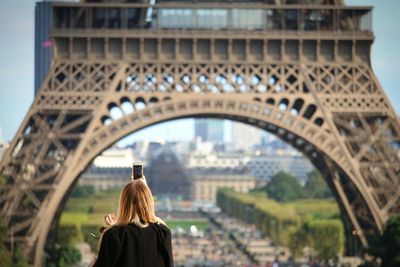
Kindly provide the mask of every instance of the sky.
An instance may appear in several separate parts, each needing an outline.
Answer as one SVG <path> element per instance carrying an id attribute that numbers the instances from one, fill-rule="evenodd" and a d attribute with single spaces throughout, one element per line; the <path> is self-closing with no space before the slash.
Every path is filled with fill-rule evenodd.
<path id="1" fill-rule="evenodd" d="M 28 110 L 34 98 L 34 11 L 35 1 L 27 0 L 0 0 L 0 87 L 0 139 L 11 141 Z M 374 6 L 373 19 L 373 28 L 376 39 L 372 49 L 372 66 L 375 72 L 398 115 L 400 114 L 400 77 L 398 73 L 400 69 L 400 29 L 398 17 L 400 13 L 400 5 L 399 0 L 346 0 L 347 5 L 369 5 Z M 185 119 L 159 124 L 142 130 L 129 137 L 129 141 L 142 140 L 153 140 L 161 138 L 169 140 L 180 140 L 187 141 L 193 139 L 193 119 Z M 225 141 L 230 141 L 230 122 L 225 120 Z"/>

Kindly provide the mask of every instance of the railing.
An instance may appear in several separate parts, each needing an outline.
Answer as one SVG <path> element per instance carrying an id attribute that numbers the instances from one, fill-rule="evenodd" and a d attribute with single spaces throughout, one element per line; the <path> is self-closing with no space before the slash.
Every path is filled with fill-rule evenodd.
<path id="1" fill-rule="evenodd" d="M 181 9 L 163 8 L 157 10 L 157 15 L 153 27 L 164 29 L 225 29 L 230 30 L 234 29 L 263 30 L 315 31 L 372 31 L 372 18 L 370 10 L 360 10 L 348 9 L 350 10 L 304 8 L 304 9 L 215 9 Z"/>
<path id="2" fill-rule="evenodd" d="M 368 7 L 355 8 L 342 6 L 273 6 L 259 5 L 260 8 L 250 5 L 236 7 L 220 5 L 212 8 L 198 5 L 178 7 L 163 4 L 152 6 L 141 4 L 131 5 L 104 5 L 100 4 L 94 5 L 68 5 L 64 3 L 61 5 L 53 5 L 53 30 L 95 29 L 120 30 L 133 29 L 157 29 L 234 30 L 288 31 L 349 32 L 372 32 L 372 8 Z M 153 8 L 152 12 L 149 17 L 149 8 Z"/>

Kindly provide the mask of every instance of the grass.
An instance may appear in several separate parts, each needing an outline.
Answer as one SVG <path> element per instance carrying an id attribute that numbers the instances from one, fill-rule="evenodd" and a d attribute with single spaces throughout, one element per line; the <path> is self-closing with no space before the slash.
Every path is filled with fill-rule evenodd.
<path id="1" fill-rule="evenodd" d="M 61 216 L 60 225 L 75 224 L 79 226 L 86 225 L 92 225 L 100 227 L 103 223 L 103 219 L 106 214 L 112 213 L 116 213 L 118 204 L 119 194 L 119 190 L 112 190 L 108 191 L 104 191 L 96 192 L 96 196 L 80 197 L 73 197 L 69 198 L 64 211 Z"/>
<path id="2" fill-rule="evenodd" d="M 198 229 L 199 230 L 207 230 L 205 229 L 209 228 L 209 224 L 207 221 L 199 220 L 167 220 L 166 223 L 171 230 L 173 230 L 177 228 L 178 227 L 180 227 L 186 230 L 189 230 L 192 225 L 195 225 Z"/>
<path id="3" fill-rule="evenodd" d="M 228 190 L 224 192 L 243 203 L 249 204 L 253 204 L 255 208 L 264 211 L 274 217 L 283 220 L 297 220 L 297 215 L 296 210 L 289 206 L 288 207 L 284 207 L 279 203 L 274 200 L 267 198 L 265 194 L 260 192 L 245 193 L 241 193 L 233 191 L 228 191 Z"/>
<path id="4" fill-rule="evenodd" d="M 80 227 L 84 225 L 91 225 L 101 227 L 103 224 L 103 219 L 106 214 L 112 213 L 116 213 L 119 196 L 119 191 L 106 191 L 96 192 L 96 196 L 80 197 L 81 198 L 71 197 L 67 202 L 65 210 L 62 214 L 60 224 L 63 225 L 74 224 Z M 169 220 L 165 222 L 172 229 L 176 229 L 177 227 L 181 227 L 185 229 L 189 229 L 191 225 L 196 225 L 199 230 L 203 230 L 209 227 L 208 223 L 204 220 Z"/>
<path id="5" fill-rule="evenodd" d="M 314 200 L 299 200 L 295 202 L 289 202 L 282 205 L 286 208 L 291 208 L 295 210 L 297 214 L 298 214 L 302 217 L 309 217 L 318 219 L 322 219 L 337 218 L 340 213 L 339 208 L 335 200 L 331 199 L 321 199 L 317 200 L 313 199 Z"/>
<path id="6" fill-rule="evenodd" d="M 339 218 L 340 212 L 336 202 L 332 199 L 322 200 L 298 200 L 294 202 L 280 203 L 266 197 L 264 193 L 257 192 L 249 193 L 239 193 L 232 191 L 225 192 L 242 202 L 254 205 L 257 209 L 262 210 L 275 217 L 284 220 L 297 220 L 301 218 L 304 220 L 310 218 L 322 219 Z M 61 217 L 61 224 L 92 225 L 101 226 L 105 215 L 111 213 L 116 213 L 118 204 L 119 190 L 97 192 L 95 196 L 90 196 L 83 198 L 70 198 L 67 203 L 66 208 Z M 191 220 L 171 220 L 166 223 L 173 229 L 179 226 L 186 229 L 190 228 L 190 225 L 195 225 L 200 229 L 204 229 L 209 226 L 205 221 Z"/>
<path id="7" fill-rule="evenodd" d="M 89 217 L 87 213 L 79 212 L 64 212 L 61 217 L 60 224 L 63 225 L 68 225 L 72 224 L 79 225 L 79 226 L 88 222 L 88 217 Z"/>
<path id="8" fill-rule="evenodd" d="M 90 214 L 79 212 L 63 212 L 60 223 L 63 225 L 67 225 L 74 224 L 80 227 L 84 225 L 90 225 L 97 226 L 100 228 L 103 224 L 103 220 L 104 214 L 96 213 Z M 209 228 L 209 223 L 204 220 L 166 220 L 166 223 L 171 230 L 173 230 L 180 227 L 186 230 L 190 230 L 190 226 L 194 225 L 200 230 L 204 230 Z"/>
<path id="9" fill-rule="evenodd" d="M 98 213 L 113 213 L 117 210 L 118 202 L 118 196 L 92 196 L 85 198 L 70 198 L 67 203 L 65 211 L 70 212 Z"/>
<path id="10" fill-rule="evenodd" d="M 284 203 L 280 203 L 274 200 L 270 199 L 262 192 L 241 193 L 230 190 L 224 190 L 224 193 L 246 204 L 252 204 L 256 208 L 265 212 L 276 218 L 283 220 L 298 220 L 300 217 L 302 220 L 311 219 L 324 219 L 339 218 L 340 214 L 339 207 L 334 199 L 302 199 L 291 202 Z"/>

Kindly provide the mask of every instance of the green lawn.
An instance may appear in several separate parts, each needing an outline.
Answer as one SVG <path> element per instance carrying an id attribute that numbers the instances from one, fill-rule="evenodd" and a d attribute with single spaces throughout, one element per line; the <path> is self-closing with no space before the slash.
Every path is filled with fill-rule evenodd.
<path id="1" fill-rule="evenodd" d="M 71 197 L 68 201 L 65 209 L 61 217 L 60 225 L 67 225 L 74 224 L 80 227 L 84 225 L 92 225 L 100 227 L 103 223 L 103 219 L 106 214 L 112 213 L 116 213 L 118 204 L 119 195 L 119 191 L 105 191 L 101 192 L 97 192 L 95 196 L 91 196 L 83 198 Z M 175 229 L 179 226 L 185 229 L 189 229 L 191 225 L 196 225 L 199 230 L 203 230 L 209 227 L 209 225 L 206 220 L 167 220 L 166 223 L 171 229 Z"/>
<path id="2" fill-rule="evenodd" d="M 106 214 L 112 213 L 116 213 L 117 211 L 119 196 L 119 191 L 113 190 L 109 191 L 105 191 L 97 192 L 95 196 L 81 197 L 73 197 L 69 198 L 64 211 L 61 216 L 60 224 L 62 225 L 75 224 L 79 226 L 86 225 L 92 225 L 99 226 L 103 225 L 103 219 Z"/>
<path id="3" fill-rule="evenodd" d="M 208 228 L 209 228 L 209 224 L 207 221 L 203 220 L 167 220 L 166 223 L 171 230 L 173 230 L 177 228 L 178 227 L 180 227 L 186 230 L 190 230 L 188 229 L 192 226 L 190 225 L 194 225 L 200 230 L 204 230 Z"/>
<path id="4" fill-rule="evenodd" d="M 265 211 L 265 213 L 273 216 L 282 220 L 296 220 L 300 218 L 305 219 L 325 219 L 340 218 L 340 211 L 336 201 L 333 199 L 300 199 L 292 202 L 282 203 L 276 201 L 267 197 L 265 193 L 260 192 L 242 193 L 229 190 L 221 190 L 225 195 L 239 201 L 240 203 L 253 205 L 260 210 Z"/>
<path id="5" fill-rule="evenodd" d="M 294 202 L 288 202 L 290 203 L 281 204 L 286 208 L 290 208 L 295 210 L 297 214 L 298 214 L 302 217 L 320 219 L 339 218 L 340 211 L 336 201 L 333 199 L 309 199 L 307 200 L 298 200 Z"/>
<path id="6" fill-rule="evenodd" d="M 67 225 L 74 224 L 80 227 L 83 225 L 92 225 L 100 227 L 103 223 L 103 219 L 104 215 L 103 213 L 97 213 L 89 214 L 81 212 L 63 212 L 60 223 L 63 225 Z M 166 220 L 166 223 L 171 230 L 179 227 L 183 228 L 187 230 L 189 229 L 191 225 L 195 225 L 200 230 L 204 230 L 210 227 L 206 220 Z"/>
<path id="7" fill-rule="evenodd" d="M 74 224 L 79 225 L 79 226 L 88 222 L 88 217 L 89 217 L 87 213 L 79 212 L 64 212 L 61 217 L 60 224 L 63 225 Z"/>

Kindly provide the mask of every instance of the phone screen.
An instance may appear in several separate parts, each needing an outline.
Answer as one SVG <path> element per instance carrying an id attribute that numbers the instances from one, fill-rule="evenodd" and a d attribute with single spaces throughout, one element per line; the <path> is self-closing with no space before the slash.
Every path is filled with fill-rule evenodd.
<path id="1" fill-rule="evenodd" d="M 141 178 L 143 175 L 143 164 L 139 163 L 135 163 L 134 165 L 133 163 L 133 179 L 135 180 Z"/>

